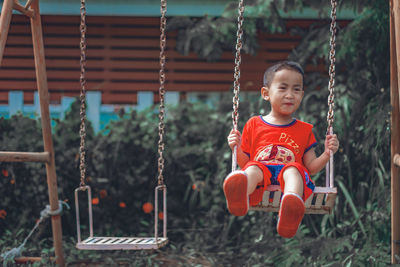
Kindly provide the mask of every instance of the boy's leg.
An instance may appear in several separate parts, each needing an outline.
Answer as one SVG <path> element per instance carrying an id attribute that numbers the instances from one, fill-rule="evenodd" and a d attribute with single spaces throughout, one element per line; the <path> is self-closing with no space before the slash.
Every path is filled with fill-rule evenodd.
<path id="1" fill-rule="evenodd" d="M 283 178 L 285 182 L 284 195 L 288 192 L 294 193 L 300 196 L 304 195 L 303 194 L 303 179 L 299 171 L 296 167 L 289 167 L 283 171 Z"/>
<path id="2" fill-rule="evenodd" d="M 249 196 L 255 189 L 258 183 L 263 182 L 263 173 L 259 167 L 255 166 L 250 166 L 244 171 L 236 171 L 229 174 L 226 178 L 224 182 L 223 188 L 227 203 L 227 207 L 231 214 L 238 216 L 243 216 L 247 214 L 249 207 Z"/>
<path id="3" fill-rule="evenodd" d="M 304 186 L 303 178 L 299 171 L 296 167 L 291 166 L 285 169 L 283 173 L 283 179 L 285 183 L 284 194 L 281 201 L 281 205 L 279 213 L 279 220 L 277 226 L 277 230 L 279 234 L 283 237 L 290 238 L 295 235 L 304 215 L 305 209 L 304 202 L 302 199 L 303 194 Z"/>
<path id="4" fill-rule="evenodd" d="M 254 165 L 249 167 L 245 170 L 245 171 L 248 177 L 247 195 L 248 194 L 249 195 L 254 192 L 255 188 L 256 190 L 257 185 L 263 181 L 263 174 L 262 170 L 258 167 Z"/>

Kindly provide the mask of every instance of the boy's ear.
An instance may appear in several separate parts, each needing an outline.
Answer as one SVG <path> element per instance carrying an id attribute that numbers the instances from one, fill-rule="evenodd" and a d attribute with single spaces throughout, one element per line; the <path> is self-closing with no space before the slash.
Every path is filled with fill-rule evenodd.
<path id="1" fill-rule="evenodd" d="M 269 99 L 269 88 L 267 87 L 262 87 L 261 90 L 261 95 L 264 100 L 268 101 Z"/>

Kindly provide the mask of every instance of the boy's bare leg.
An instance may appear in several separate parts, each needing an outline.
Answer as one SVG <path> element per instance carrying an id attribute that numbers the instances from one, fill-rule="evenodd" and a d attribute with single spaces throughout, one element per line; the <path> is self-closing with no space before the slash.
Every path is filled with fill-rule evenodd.
<path id="1" fill-rule="evenodd" d="M 303 179 L 297 168 L 293 167 L 289 167 L 284 171 L 283 176 L 283 178 L 285 182 L 284 194 L 288 192 L 294 193 L 302 197 L 304 188 L 303 187 Z"/>
<path id="2" fill-rule="evenodd" d="M 249 195 L 255 191 L 257 185 L 258 184 L 263 181 L 263 173 L 261 169 L 259 167 L 255 166 L 249 166 L 245 171 L 248 176 L 247 192 L 248 194 Z"/>

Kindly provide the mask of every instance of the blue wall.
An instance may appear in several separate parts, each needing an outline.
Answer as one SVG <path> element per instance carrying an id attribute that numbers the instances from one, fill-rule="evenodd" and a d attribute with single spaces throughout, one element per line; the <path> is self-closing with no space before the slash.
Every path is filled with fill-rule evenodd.
<path id="1" fill-rule="evenodd" d="M 87 12 L 88 15 L 121 16 L 159 16 L 160 12 L 160 1 L 156 0 L 90 0 L 86 2 Z M 167 16 L 177 16 L 181 15 L 190 16 L 202 16 L 206 15 L 213 16 L 217 16 L 221 15 L 226 5 L 232 2 L 239 2 L 236 0 L 203 0 L 199 1 L 189 0 L 167 0 Z M 41 14 L 60 15 L 79 15 L 80 9 L 80 0 L 40 0 Z M 303 10 L 289 13 L 280 12 L 283 18 L 321 18 L 319 12 L 309 8 L 303 8 Z M 347 9 L 343 10 L 339 9 L 337 13 L 339 19 L 351 19 L 355 17 L 355 11 Z M 323 16 L 329 15 L 329 12 L 324 12 Z"/>
<path id="2" fill-rule="evenodd" d="M 132 110 L 141 111 L 154 107 L 154 93 L 146 91 L 142 92 L 138 92 L 138 103 L 135 105 L 107 105 L 101 104 L 102 94 L 98 91 L 88 91 L 86 97 L 87 102 L 86 111 L 87 119 L 91 122 L 95 132 L 97 132 L 104 129 L 110 121 L 119 119 L 118 112 L 119 109 L 124 109 L 126 113 L 130 113 Z M 34 92 L 34 104 L 24 104 L 24 93 L 21 91 L 14 91 L 9 91 L 8 101 L 8 105 L 0 105 L 0 117 L 3 117 L 7 119 L 14 115 L 19 113 L 31 118 L 36 119 L 40 118 L 40 105 L 38 92 Z M 51 119 L 63 119 L 70 108 L 71 104 L 78 98 L 65 96 L 61 98 L 61 103 L 57 105 L 51 104 L 49 107 Z M 216 102 L 220 100 L 221 95 L 226 93 L 187 93 L 187 100 L 190 102 L 195 102 L 199 101 L 207 103 L 210 107 L 215 106 Z M 180 101 L 180 96 L 179 92 L 166 92 L 165 97 L 165 102 L 166 108 L 173 106 L 178 105 Z M 56 122 L 52 121 L 52 125 L 54 126 Z M 203 99 L 205 95 L 207 99 L 204 101 Z"/>

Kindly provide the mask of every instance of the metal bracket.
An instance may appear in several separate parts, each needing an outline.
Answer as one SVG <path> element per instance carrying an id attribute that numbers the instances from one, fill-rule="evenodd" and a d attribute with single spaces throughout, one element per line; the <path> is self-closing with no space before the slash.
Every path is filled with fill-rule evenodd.
<path id="1" fill-rule="evenodd" d="M 93 224 L 92 205 L 92 199 L 91 190 L 90 186 L 86 185 L 75 189 L 75 201 L 76 217 L 77 231 L 77 235 L 78 243 L 81 243 L 81 234 L 80 225 L 79 206 L 79 202 L 78 195 L 79 191 L 87 191 L 88 197 L 88 202 L 89 222 L 89 233 L 90 237 L 93 237 Z"/>
<path id="2" fill-rule="evenodd" d="M 167 196 L 166 198 L 167 192 L 167 187 L 164 185 L 160 185 L 155 188 L 155 205 L 154 214 L 155 218 L 154 233 L 156 241 L 158 238 L 158 219 L 159 221 L 158 214 L 158 191 L 163 191 L 163 237 L 166 238 L 167 238 Z"/>

